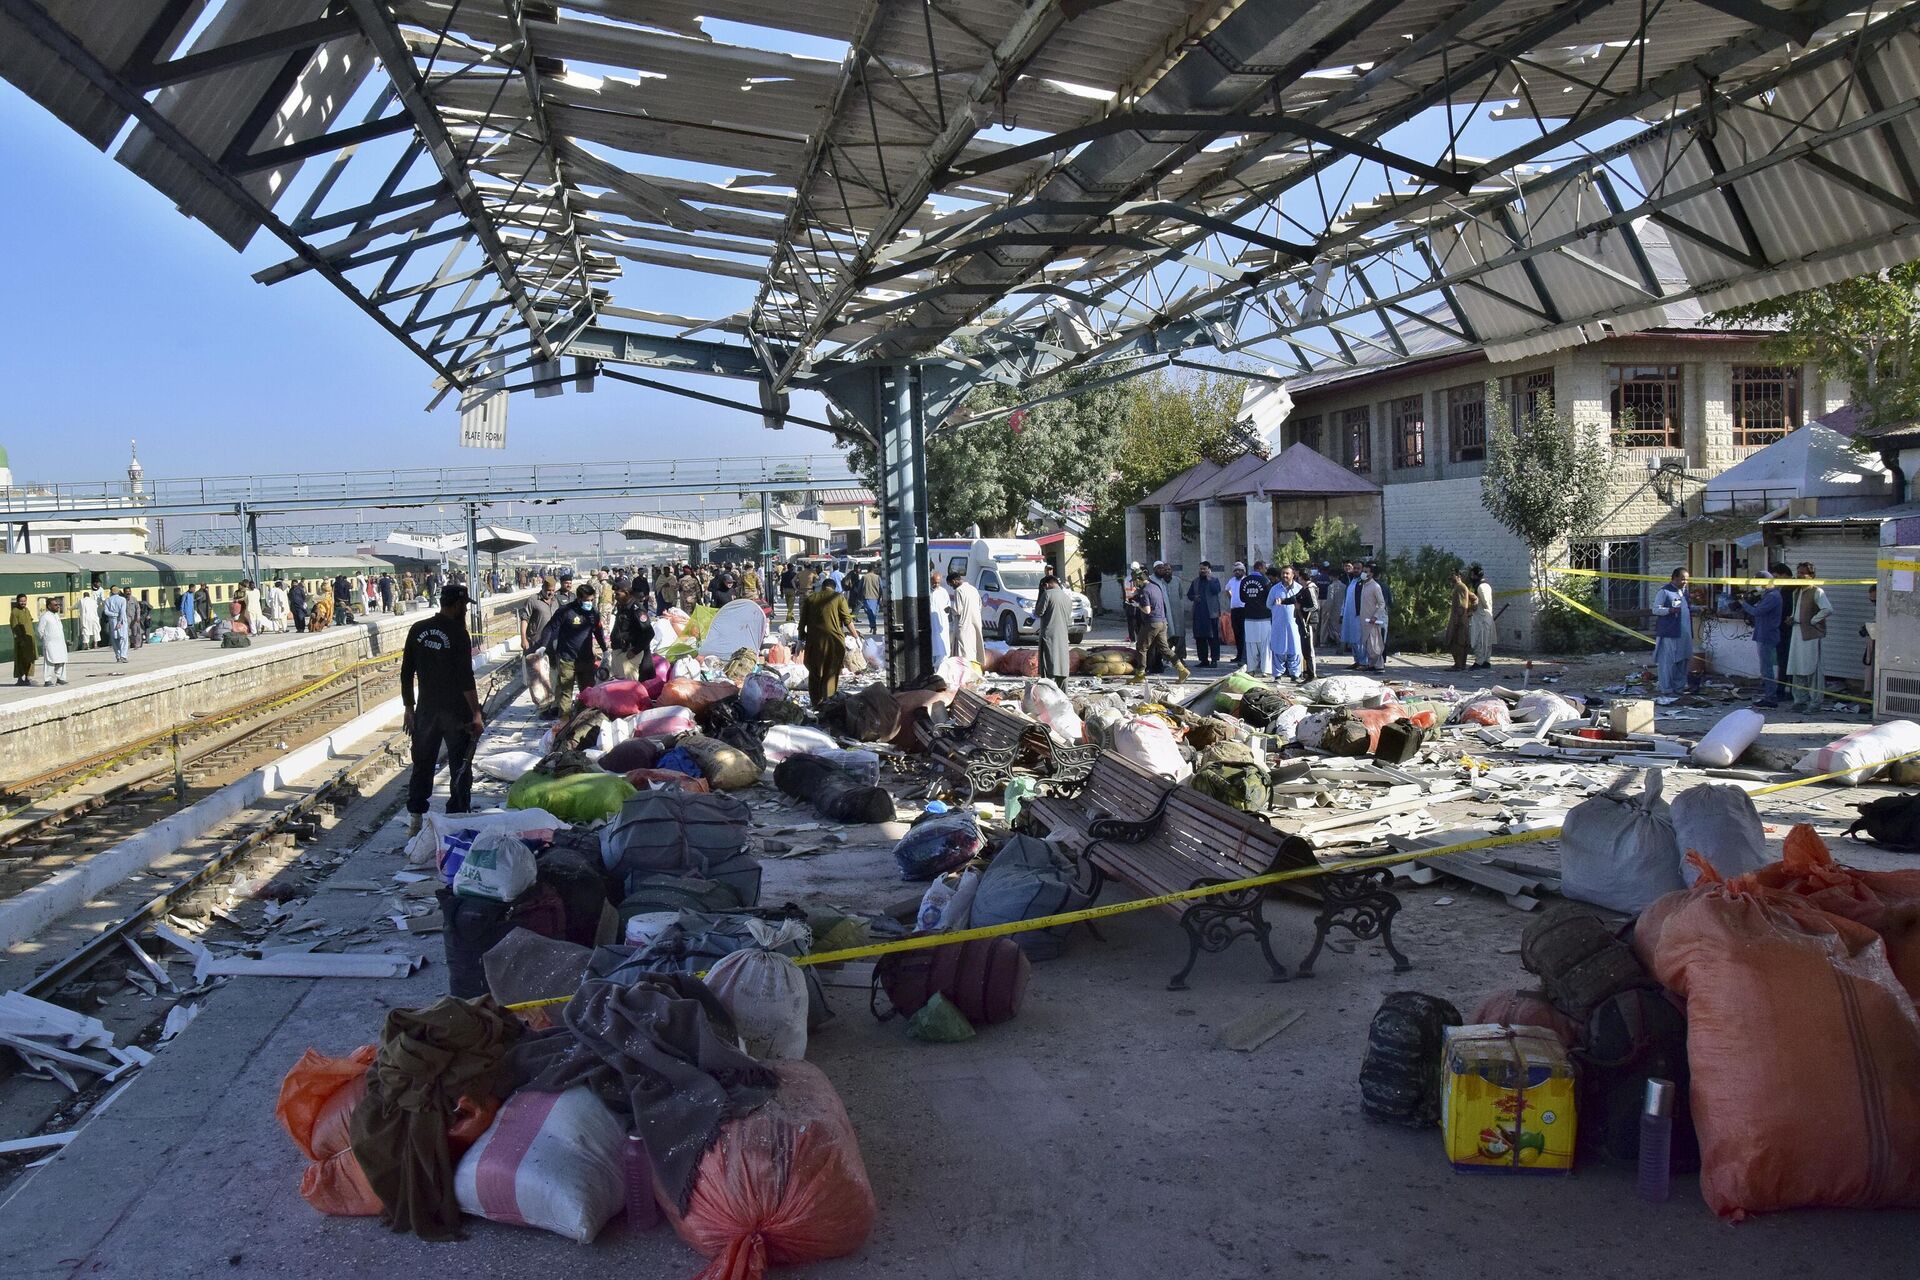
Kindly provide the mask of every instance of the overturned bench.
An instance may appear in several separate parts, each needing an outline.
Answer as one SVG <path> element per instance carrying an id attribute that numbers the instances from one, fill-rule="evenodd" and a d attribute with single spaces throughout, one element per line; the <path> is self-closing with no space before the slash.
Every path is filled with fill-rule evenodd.
<path id="1" fill-rule="evenodd" d="M 1038 797 L 1022 807 L 1020 826 L 1062 845 L 1088 871 L 1087 891 L 1096 895 L 1109 878 L 1147 897 L 1296 869 L 1320 868 L 1312 847 L 1305 839 L 1281 832 L 1267 822 L 1146 771 L 1111 752 L 1101 752 L 1076 795 Z M 1331 929 L 1339 927 L 1361 941 L 1379 937 L 1400 972 L 1412 966 L 1393 944 L 1390 926 L 1401 905 L 1391 890 L 1392 873 L 1382 867 L 1359 871 L 1330 871 L 1279 886 L 1318 905 L 1313 946 L 1299 965 L 1298 974 L 1309 977 Z M 1272 950 L 1264 909 L 1267 887 L 1255 887 L 1164 905 L 1188 935 L 1189 953 L 1185 966 L 1169 981 L 1169 989 L 1182 990 L 1200 954 L 1223 952 L 1242 936 L 1254 937 L 1278 982 L 1288 974 Z"/>
<path id="2" fill-rule="evenodd" d="M 1004 788 L 1025 749 L 1027 722 L 1025 718 L 1004 710 L 971 689 L 962 689 L 948 706 L 944 722 L 934 722 L 924 735 L 923 744 L 933 764 L 951 779 L 966 784 L 970 796 L 991 794 Z"/>

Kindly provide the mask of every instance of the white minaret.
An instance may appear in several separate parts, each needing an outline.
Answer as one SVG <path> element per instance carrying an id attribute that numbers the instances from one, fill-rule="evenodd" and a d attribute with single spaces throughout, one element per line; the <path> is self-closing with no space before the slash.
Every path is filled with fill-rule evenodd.
<path id="1" fill-rule="evenodd" d="M 131 494 L 138 495 L 142 490 L 144 470 L 137 456 L 137 440 L 129 440 L 132 454 L 127 473 Z"/>

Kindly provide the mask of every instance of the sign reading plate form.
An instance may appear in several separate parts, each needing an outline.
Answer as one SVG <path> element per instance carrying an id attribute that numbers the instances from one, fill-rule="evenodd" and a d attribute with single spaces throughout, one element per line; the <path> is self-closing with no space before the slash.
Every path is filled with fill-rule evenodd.
<path id="1" fill-rule="evenodd" d="M 502 388 L 502 378 L 494 377 L 473 383 L 462 394 L 460 401 L 460 443 L 462 447 L 482 449 L 504 449 L 506 444 L 508 393 Z"/>

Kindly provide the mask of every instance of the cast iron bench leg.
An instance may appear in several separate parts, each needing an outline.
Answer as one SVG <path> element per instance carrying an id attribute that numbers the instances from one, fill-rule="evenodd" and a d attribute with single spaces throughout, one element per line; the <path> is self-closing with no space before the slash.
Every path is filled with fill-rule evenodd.
<path id="1" fill-rule="evenodd" d="M 1394 944 L 1391 931 L 1392 922 L 1401 905 L 1396 895 L 1391 892 L 1392 873 L 1384 868 L 1328 875 L 1321 880 L 1322 908 L 1315 920 L 1316 929 L 1313 947 L 1296 971 L 1303 977 L 1312 977 L 1313 965 L 1332 927 L 1340 927 L 1362 942 L 1378 937 L 1395 963 L 1395 972 L 1406 972 L 1413 966 Z"/>
<path id="2" fill-rule="evenodd" d="M 1264 891 L 1261 886 L 1198 900 L 1183 913 L 1180 922 L 1189 939 L 1189 955 L 1185 966 L 1169 981 L 1168 990 L 1187 990 L 1186 979 L 1203 951 L 1211 954 L 1226 951 L 1239 937 L 1252 934 L 1273 971 L 1270 982 L 1287 981 L 1287 971 L 1270 946 L 1270 929 L 1263 912 Z M 1218 881 L 1200 880 L 1190 887 L 1198 888 Z"/>

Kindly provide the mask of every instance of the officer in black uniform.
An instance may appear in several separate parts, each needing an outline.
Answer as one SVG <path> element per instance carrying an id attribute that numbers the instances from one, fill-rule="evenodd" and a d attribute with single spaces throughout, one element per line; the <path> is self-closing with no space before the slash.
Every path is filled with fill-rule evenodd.
<path id="1" fill-rule="evenodd" d="M 470 811 L 473 753 L 484 724 L 472 668 L 472 647 L 465 616 L 471 598 L 466 587 L 453 583 L 440 592 L 440 611 L 412 625 L 405 640 L 400 676 L 405 728 L 412 741 L 412 772 L 408 789 L 409 833 L 416 833 L 429 806 L 438 759 L 444 744 L 449 770 L 448 814 Z"/>

